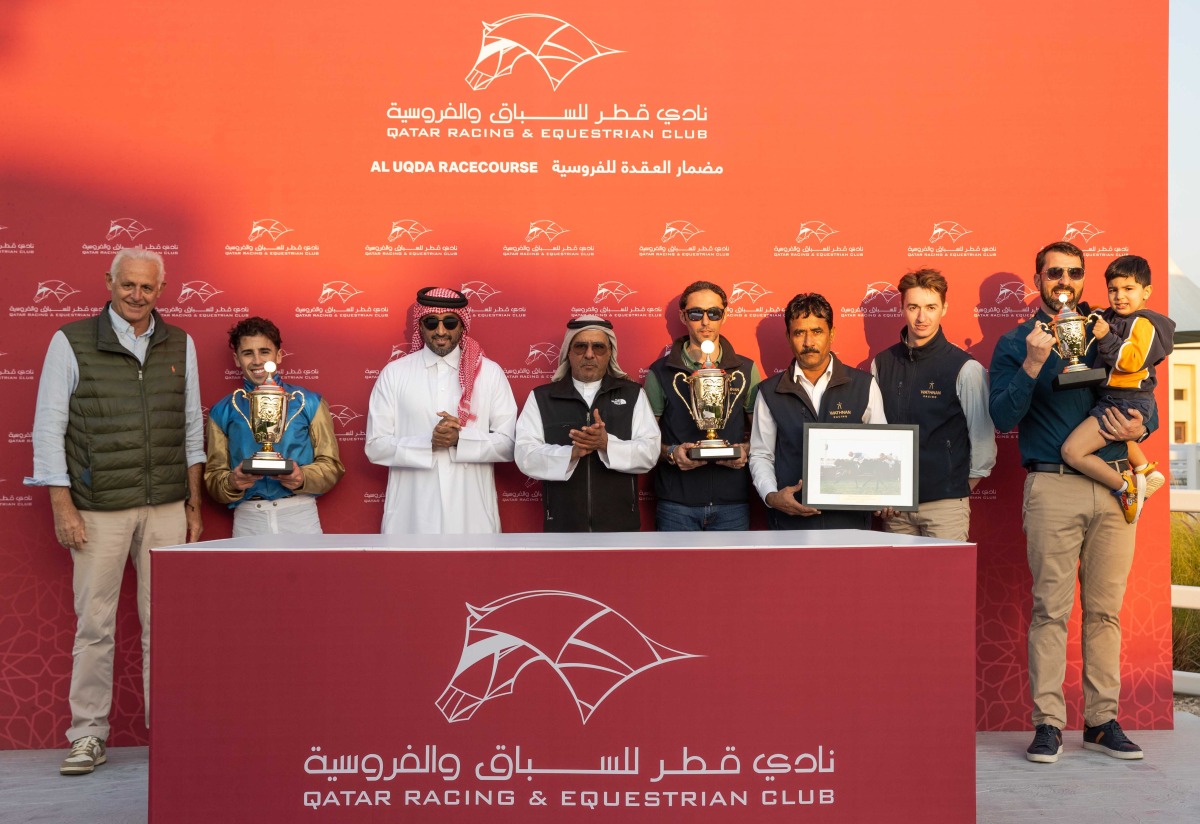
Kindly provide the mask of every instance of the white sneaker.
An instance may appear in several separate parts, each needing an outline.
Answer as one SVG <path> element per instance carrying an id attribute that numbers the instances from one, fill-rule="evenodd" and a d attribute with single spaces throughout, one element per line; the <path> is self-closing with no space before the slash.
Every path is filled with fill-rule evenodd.
<path id="1" fill-rule="evenodd" d="M 73 742 L 70 752 L 60 766 L 60 774 L 67 775 L 89 774 L 93 772 L 95 767 L 106 762 L 106 756 L 104 742 L 96 736 L 86 736 Z"/>

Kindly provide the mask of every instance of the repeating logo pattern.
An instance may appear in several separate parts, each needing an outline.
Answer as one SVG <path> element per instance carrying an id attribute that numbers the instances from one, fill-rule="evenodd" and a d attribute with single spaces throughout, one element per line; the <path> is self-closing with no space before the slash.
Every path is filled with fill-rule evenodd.
<path id="1" fill-rule="evenodd" d="M 1080 246 L 1087 244 L 1097 235 L 1102 234 L 1104 230 L 1087 221 L 1076 221 L 1067 224 L 1062 240 Z"/>
<path id="2" fill-rule="evenodd" d="M 771 294 L 771 290 L 767 289 L 756 282 L 752 281 L 742 281 L 734 284 L 729 297 L 730 304 L 737 304 L 748 299 L 752 304 L 757 304 L 760 299 L 766 295 Z"/>
<path id="3" fill-rule="evenodd" d="M 52 297 L 56 298 L 60 304 L 68 297 L 73 294 L 77 294 L 79 290 L 75 289 L 69 284 L 61 280 L 50 280 L 38 283 L 34 298 L 34 303 L 40 303 Z"/>
<path id="4" fill-rule="evenodd" d="M 116 239 L 123 234 L 131 241 L 150 229 L 134 218 L 119 218 L 111 221 L 105 239 L 111 241 Z"/>
<path id="5" fill-rule="evenodd" d="M 951 242 L 957 242 L 959 238 L 972 231 L 966 228 L 956 221 L 942 221 L 934 224 L 928 243 L 933 244 Z"/>
<path id="6" fill-rule="evenodd" d="M 281 236 L 293 230 L 280 221 L 267 218 L 269 219 L 254 220 L 249 234 L 247 239 L 252 242 L 257 241 L 265 236 L 270 238 L 271 243 L 276 243 Z"/>
<path id="7" fill-rule="evenodd" d="M 838 232 L 838 230 L 831 227 L 825 222 L 818 220 L 810 220 L 801 224 L 796 237 L 796 242 L 800 244 L 805 244 L 814 242 L 823 243 L 827 237 Z"/>
<path id="8" fill-rule="evenodd" d="M 431 231 L 429 228 L 424 226 L 418 221 L 410 219 L 406 219 L 393 222 L 388 238 L 389 243 L 398 241 L 403 237 L 407 237 L 411 242 L 416 242 L 419 237 Z"/>
<path id="9" fill-rule="evenodd" d="M 598 304 L 610 299 L 614 300 L 618 304 L 624 301 L 628 297 L 636 292 L 621 281 L 613 280 L 598 283 L 596 292 L 593 302 Z"/>
<path id="10" fill-rule="evenodd" d="M 214 296 L 223 292 L 223 291 L 203 280 L 191 280 L 183 283 L 178 301 L 180 303 L 187 303 L 194 298 L 198 298 L 201 302 L 206 304 Z"/>

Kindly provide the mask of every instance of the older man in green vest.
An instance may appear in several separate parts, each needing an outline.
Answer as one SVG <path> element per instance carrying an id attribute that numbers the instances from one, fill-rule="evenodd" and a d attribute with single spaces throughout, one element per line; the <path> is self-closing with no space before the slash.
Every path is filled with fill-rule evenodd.
<path id="1" fill-rule="evenodd" d="M 166 283 L 162 257 L 139 247 L 119 250 L 105 279 L 112 299 L 97 316 L 64 325 L 51 340 L 40 381 L 33 432 L 34 472 L 24 483 L 49 488 L 57 541 L 72 554 L 74 600 L 77 622 L 69 702 L 72 717 L 67 736 L 73 746 L 59 769 L 63 775 L 88 774 L 105 761 L 112 690 L 116 607 L 126 561 L 131 558 L 138 576 L 137 601 L 142 630 L 143 676 L 149 723 L 150 548 L 198 540 L 202 530 L 200 503 L 204 448 L 195 348 L 191 338 L 179 328 L 166 324 L 154 309 Z"/>

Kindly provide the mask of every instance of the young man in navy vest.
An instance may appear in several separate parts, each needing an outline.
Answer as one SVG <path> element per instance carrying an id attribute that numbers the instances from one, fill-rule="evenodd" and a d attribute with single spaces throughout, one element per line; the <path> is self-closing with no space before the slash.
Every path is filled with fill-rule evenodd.
<path id="1" fill-rule="evenodd" d="M 797 294 L 786 307 L 784 318 L 794 359 L 785 370 L 762 382 L 754 410 L 754 426 L 750 444 L 750 468 L 756 489 L 768 507 L 768 525 L 773 529 L 804 529 L 869 528 L 869 511 L 822 511 L 802 504 L 804 427 L 810 423 L 864 423 L 878 424 L 887 423 L 878 386 L 870 374 L 844 364 L 833 353 L 834 327 L 832 307 L 824 297 L 815 293 Z"/>
<path id="2" fill-rule="evenodd" d="M 640 527 L 638 500 L 638 476 L 652 469 L 659 457 L 660 441 L 659 430 L 642 388 L 628 377 L 617 362 L 617 340 L 611 322 L 590 314 L 569 321 L 559 356 L 559 364 L 551 383 L 534 388 L 528 398 L 516 426 L 515 461 L 524 474 L 542 481 L 545 532 L 639 531 Z"/>
<path id="3" fill-rule="evenodd" d="M 883 511 L 884 528 L 889 532 L 967 541 L 970 521 L 969 495 L 981 479 L 989 475 L 996 460 L 995 430 L 988 410 L 987 372 L 970 355 L 947 340 L 940 324 L 946 312 L 947 281 L 937 269 L 923 269 L 906 274 L 898 283 L 906 323 L 898 343 L 876 357 L 870 368 L 880 387 L 888 421 L 893 424 L 915 424 L 919 426 L 919 510 L 910 512 Z"/>

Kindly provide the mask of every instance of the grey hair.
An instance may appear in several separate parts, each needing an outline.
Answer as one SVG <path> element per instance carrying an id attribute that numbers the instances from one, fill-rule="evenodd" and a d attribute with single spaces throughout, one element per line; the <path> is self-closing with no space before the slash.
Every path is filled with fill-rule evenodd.
<path id="1" fill-rule="evenodd" d="M 115 278 L 119 272 L 122 263 L 127 260 L 151 261 L 156 265 L 158 282 L 163 283 L 165 276 L 165 269 L 162 257 L 158 253 L 139 247 L 125 247 L 119 250 L 114 257 L 108 272 Z"/>

